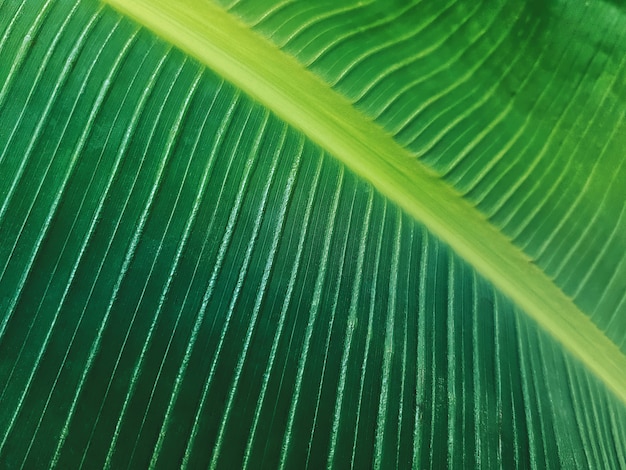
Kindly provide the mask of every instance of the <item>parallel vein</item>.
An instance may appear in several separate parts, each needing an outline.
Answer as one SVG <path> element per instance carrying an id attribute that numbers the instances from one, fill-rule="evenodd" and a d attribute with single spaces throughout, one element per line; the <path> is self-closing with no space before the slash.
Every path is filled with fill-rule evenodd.
<path id="1" fill-rule="evenodd" d="M 490 225 L 479 212 L 429 170 L 418 163 L 384 131 L 355 110 L 348 102 L 288 56 L 217 6 L 207 2 L 184 0 L 173 6 L 164 1 L 135 0 L 131 1 L 109 0 L 114 7 L 136 19 L 215 70 L 227 79 L 261 102 L 324 148 L 435 233 L 578 357 L 626 403 L 626 358 L 619 350 L 550 280 L 543 271 L 538 268 L 500 232 Z"/>

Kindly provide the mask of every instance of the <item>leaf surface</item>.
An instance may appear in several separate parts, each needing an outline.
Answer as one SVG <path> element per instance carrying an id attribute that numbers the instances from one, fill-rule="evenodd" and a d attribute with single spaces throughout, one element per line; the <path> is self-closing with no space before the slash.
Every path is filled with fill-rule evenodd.
<path id="1" fill-rule="evenodd" d="M 623 6 L 595 1 L 589 8 L 505 2 L 497 8 L 465 2 L 409 5 L 239 2 L 226 16 L 244 28 L 238 17 L 290 55 L 255 35 L 280 60 L 293 60 L 293 89 L 307 67 L 332 100 L 303 107 L 299 93 L 279 105 L 212 64 L 227 80 L 109 8 L 94 2 L 28 2 L 1 2 L 0 31 L 0 239 L 0 461 L 8 467 L 252 467 L 519 467 L 616 468 L 625 465 L 626 411 L 623 399 L 624 326 L 623 150 L 624 138 Z M 539 284 L 538 298 L 566 306 L 576 328 L 546 326 L 545 319 L 562 313 L 557 305 L 546 315 L 528 308 L 531 290 L 516 298 L 515 279 Z M 499 266 L 515 287 L 511 290 L 483 264 Z M 521 271 L 497 264 L 511 257 L 532 267 Z M 482 263 L 480 241 L 497 255 Z M 329 105 L 330 126 L 314 114 Z M 366 172 L 354 162 L 375 153 Z M 170 41 L 189 52 L 178 29 Z M 280 92 L 290 83 L 270 81 L 267 88 Z M 256 75 L 264 55 L 240 81 Z M 284 110 L 290 100 L 304 120 Z M 231 35 L 233 45 L 245 44 L 242 36 Z"/>

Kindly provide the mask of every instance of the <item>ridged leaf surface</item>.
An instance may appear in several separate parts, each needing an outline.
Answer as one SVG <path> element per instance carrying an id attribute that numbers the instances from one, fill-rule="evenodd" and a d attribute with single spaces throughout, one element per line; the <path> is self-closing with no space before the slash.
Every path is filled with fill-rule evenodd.
<path id="1" fill-rule="evenodd" d="M 222 5 L 224 14 L 275 54 L 259 61 L 294 61 L 294 79 L 312 72 L 334 101 L 298 108 L 304 117 L 325 106 L 354 123 L 370 126 L 409 156 L 408 171 L 423 172 L 439 189 L 428 197 L 416 186 L 410 203 L 362 173 L 355 159 L 346 162 L 325 132 L 289 119 L 294 114 L 256 95 L 255 81 L 248 90 L 160 30 L 157 34 L 98 1 L 0 0 L 0 466 L 8 468 L 372 468 L 626 468 L 626 407 L 623 393 L 626 334 L 625 152 L 626 144 L 626 15 L 621 2 L 321 2 L 240 2 Z M 475 242 L 459 243 L 460 234 L 411 210 L 430 197 L 441 207 L 468 207 L 459 225 L 476 220 L 478 233 L 493 233 L 494 260 L 523 260 L 530 270 L 507 271 L 506 278 L 542 287 L 537 297 L 556 291 L 576 325 L 590 325 L 575 335 L 551 322 L 560 312 L 528 312 L 528 290 L 507 287 L 482 264 Z M 411 189 L 412 172 L 397 187 Z M 593 365 L 612 355 L 604 368 Z M 286 89 L 278 81 L 267 89 Z"/>

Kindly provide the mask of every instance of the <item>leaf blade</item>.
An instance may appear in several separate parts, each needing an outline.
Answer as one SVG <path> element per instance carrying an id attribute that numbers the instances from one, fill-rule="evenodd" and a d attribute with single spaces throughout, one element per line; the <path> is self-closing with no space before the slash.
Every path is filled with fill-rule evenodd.
<path id="1" fill-rule="evenodd" d="M 626 356 L 554 285 L 550 279 L 452 189 L 420 164 L 411 164 L 411 155 L 386 134 L 353 109 L 349 103 L 261 37 L 250 33 L 247 28 L 218 7 L 209 3 L 190 0 L 173 5 L 149 0 L 120 1 L 110 0 L 112 5 L 140 21 L 211 67 L 272 109 L 288 122 L 302 131 L 410 214 L 423 223 L 504 292 L 586 364 L 626 403 Z"/>

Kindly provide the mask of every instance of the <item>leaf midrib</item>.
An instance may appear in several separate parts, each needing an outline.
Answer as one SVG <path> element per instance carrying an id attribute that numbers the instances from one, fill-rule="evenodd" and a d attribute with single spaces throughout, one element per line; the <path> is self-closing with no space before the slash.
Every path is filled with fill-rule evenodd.
<path id="1" fill-rule="evenodd" d="M 203 0 L 104 0 L 116 9 L 134 19 L 195 58 L 260 102 L 371 184 L 386 197 L 423 224 L 536 321 L 568 350 L 577 357 L 626 404 L 626 357 L 619 349 L 528 257 L 450 186 L 401 146 L 379 126 L 355 109 L 350 102 L 291 57 L 218 6 Z"/>

